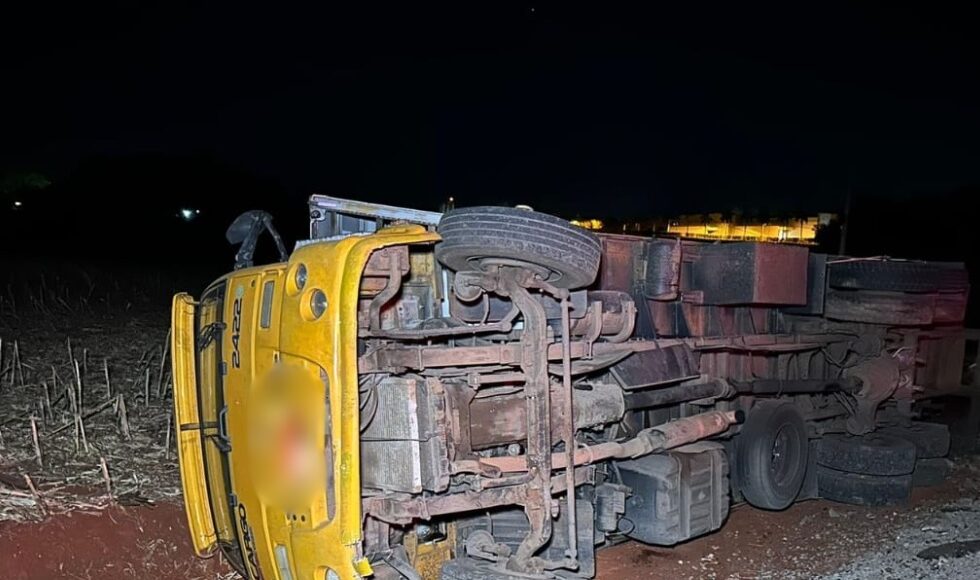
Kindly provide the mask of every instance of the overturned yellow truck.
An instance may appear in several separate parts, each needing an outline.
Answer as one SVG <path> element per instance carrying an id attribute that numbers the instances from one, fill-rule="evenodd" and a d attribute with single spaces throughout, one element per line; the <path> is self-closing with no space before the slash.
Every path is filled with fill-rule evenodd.
<path id="1" fill-rule="evenodd" d="M 594 234 L 549 215 L 522 208 L 471 207 L 438 214 L 313 195 L 310 202 L 310 237 L 288 254 L 266 213 L 247 212 L 228 229 L 229 241 L 241 245 L 234 268 L 196 298 L 182 293 L 173 300 L 173 369 L 184 502 L 195 549 L 203 556 L 219 549 L 244 577 L 283 580 L 377 578 L 469 580 L 593 577 L 597 548 L 628 539 L 666 547 L 720 528 L 735 501 L 774 511 L 813 496 L 872 506 L 906 502 L 913 485 L 940 481 L 948 471 L 949 431 L 942 425 L 918 420 L 918 402 L 960 386 L 968 278 L 963 265 L 821 255 L 799 246 L 753 243 L 707 243 L 667 238 Z M 265 231 L 272 233 L 282 261 L 253 265 L 256 240 Z"/>

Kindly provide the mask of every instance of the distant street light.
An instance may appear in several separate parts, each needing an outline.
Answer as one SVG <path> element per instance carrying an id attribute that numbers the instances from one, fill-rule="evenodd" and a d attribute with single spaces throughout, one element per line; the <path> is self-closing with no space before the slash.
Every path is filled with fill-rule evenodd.
<path id="1" fill-rule="evenodd" d="M 190 221 L 194 219 L 201 213 L 199 209 L 187 208 L 182 208 L 179 213 L 179 216 L 186 221 Z"/>

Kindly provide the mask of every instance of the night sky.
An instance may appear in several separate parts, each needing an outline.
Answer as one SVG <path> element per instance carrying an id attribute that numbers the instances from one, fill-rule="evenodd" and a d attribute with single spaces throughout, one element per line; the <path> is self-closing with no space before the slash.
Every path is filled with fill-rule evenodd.
<path id="1" fill-rule="evenodd" d="M 56 199 L 75 215 L 90 214 L 89 232 L 121 227 L 105 208 L 130 209 L 153 232 L 183 206 L 203 208 L 202 222 L 220 237 L 227 215 L 262 205 L 298 232 L 305 215 L 304 198 L 313 192 L 434 209 L 450 195 L 461 205 L 522 203 L 567 216 L 647 216 L 738 209 L 771 213 L 841 211 L 848 191 L 901 204 L 970 189 L 980 182 L 980 104 L 975 27 L 967 14 L 909 11 L 890 5 L 836 11 L 821 4 L 746 9 L 742 6 L 640 9 L 612 3 L 462 3 L 452 6 L 416 3 L 396 9 L 372 3 L 359 13 L 326 7 L 315 11 L 240 4 L 131 2 L 96 7 L 83 3 L 1 9 L 0 171 L 7 175 L 34 170 L 53 182 L 20 213 L 2 212 L 3 220 L 38 220 L 38 205 Z"/>

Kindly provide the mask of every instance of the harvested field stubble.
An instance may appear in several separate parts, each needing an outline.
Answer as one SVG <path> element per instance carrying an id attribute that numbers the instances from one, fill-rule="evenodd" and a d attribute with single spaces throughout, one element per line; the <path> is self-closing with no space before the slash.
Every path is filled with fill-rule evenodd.
<path id="1" fill-rule="evenodd" d="M 47 268 L 12 280 L 0 280 L 0 578 L 18 580 L 81 578 L 229 579 L 237 576 L 218 553 L 208 559 L 195 558 L 183 514 L 173 426 L 173 398 L 168 345 L 169 302 L 174 291 L 204 287 L 199 280 L 182 281 L 161 275 L 115 275 L 69 268 L 53 275 Z"/>
<path id="2" fill-rule="evenodd" d="M 37 282 L 8 284 L 0 306 L 0 522 L 34 520 L 64 512 L 101 510 L 113 504 L 140 505 L 169 499 L 179 501 L 179 476 L 173 444 L 172 384 L 169 369 L 168 320 L 166 307 L 171 290 L 158 285 L 149 290 L 132 291 L 128 283 L 111 278 L 96 283 L 92 276 L 80 276 L 88 282 L 70 287 L 55 286 L 44 275 Z"/>

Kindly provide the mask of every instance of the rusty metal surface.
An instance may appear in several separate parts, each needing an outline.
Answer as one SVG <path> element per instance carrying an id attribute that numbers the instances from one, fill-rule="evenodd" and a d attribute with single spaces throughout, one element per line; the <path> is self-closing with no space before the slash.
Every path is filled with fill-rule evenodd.
<path id="1" fill-rule="evenodd" d="M 420 520 L 430 520 L 439 515 L 470 512 L 508 505 L 521 505 L 526 499 L 526 487 L 521 484 L 501 487 L 490 487 L 477 491 L 436 495 L 425 497 L 388 495 L 390 496 L 365 498 L 363 502 L 364 513 L 380 521 L 392 524 L 403 525 Z M 575 486 L 595 482 L 595 471 L 592 466 L 575 467 Z M 551 478 L 551 489 L 556 493 L 562 493 L 567 489 L 564 475 Z"/>
<path id="2" fill-rule="evenodd" d="M 600 234 L 599 236 L 602 246 L 602 260 L 600 264 L 600 273 L 596 287 L 601 290 L 615 290 L 630 293 L 637 287 L 636 281 L 645 239 L 640 237 L 609 234 Z"/>
<path id="3" fill-rule="evenodd" d="M 825 295 L 827 287 L 827 262 L 835 258 L 832 256 L 811 252 L 808 259 L 807 272 L 807 299 L 805 305 L 789 307 L 782 309 L 783 312 L 808 315 L 820 315 L 824 314 Z"/>
<path id="4" fill-rule="evenodd" d="M 469 405 L 469 441 L 473 448 L 478 449 L 523 441 L 526 436 L 526 410 L 523 394 L 513 394 L 474 399 Z M 576 430 L 615 422 L 621 418 L 626 409 L 622 391 L 618 386 L 597 384 L 586 390 L 577 391 L 573 400 Z M 553 414 L 553 436 L 559 437 L 563 436 L 557 427 L 567 424 L 567 404 L 562 390 L 553 389 L 551 393 Z"/>
<path id="5" fill-rule="evenodd" d="M 468 438 L 470 445 L 476 449 L 522 441 L 526 436 L 527 432 L 526 411 L 526 403 L 522 394 L 516 393 L 511 395 L 492 397 L 476 400 L 469 405 Z"/>
<path id="6" fill-rule="evenodd" d="M 571 329 L 569 313 L 569 302 L 566 296 L 562 301 L 562 394 L 565 400 L 564 411 L 564 419 L 561 423 L 563 439 L 565 449 L 566 465 L 574 465 L 574 450 L 576 446 L 575 435 L 576 431 L 574 391 L 572 387 L 572 380 L 570 350 L 570 339 Z M 577 531 L 576 518 L 577 514 L 575 493 L 566 493 L 566 515 L 568 530 L 567 536 L 568 546 L 566 557 L 572 560 L 577 559 Z M 573 489 L 575 485 L 574 468 L 565 470 L 567 489 Z"/>
<path id="7" fill-rule="evenodd" d="M 903 381 L 903 369 L 907 364 L 903 365 L 902 356 L 892 356 L 884 355 L 869 360 L 859 364 L 845 371 L 845 377 L 860 380 L 861 388 L 853 394 L 856 402 L 856 408 L 846 422 L 848 432 L 855 435 L 860 435 L 872 432 L 875 428 L 876 422 L 876 414 L 879 404 L 892 395 Z M 910 385 L 910 377 L 906 375 L 905 379 Z"/>
<path id="8" fill-rule="evenodd" d="M 575 336 L 589 336 L 593 342 L 602 336 L 624 334 L 626 338 L 631 335 L 635 321 L 636 307 L 632 298 L 627 293 L 616 291 L 590 291 L 588 294 L 589 310 L 583 317 L 571 322 L 571 334 Z"/>
<path id="9" fill-rule="evenodd" d="M 446 445 L 454 493 L 399 495 L 396 490 L 365 500 L 365 512 L 386 522 L 402 524 L 443 515 L 510 505 L 522 507 L 529 521 L 526 535 L 511 555 L 500 556 L 509 571 L 532 574 L 559 568 L 576 569 L 576 544 L 568 545 L 564 560 L 542 561 L 542 550 L 560 524 L 559 536 L 576 538 L 577 494 L 558 495 L 581 481 L 581 468 L 595 463 L 657 453 L 726 433 L 740 418 L 737 411 L 717 410 L 680 418 L 676 405 L 697 399 L 702 404 L 761 394 L 778 397 L 788 391 L 830 393 L 839 404 L 811 408 L 808 417 L 839 418 L 852 433 L 863 433 L 873 426 L 877 406 L 903 385 L 911 390 L 913 366 L 902 371 L 902 360 L 929 353 L 925 334 L 898 337 L 907 350 L 898 357 L 877 356 L 897 339 L 865 327 L 906 315 L 903 309 L 878 319 L 897 299 L 863 302 L 866 291 L 853 291 L 845 298 L 818 280 L 808 285 L 808 274 L 824 262 L 810 259 L 806 248 L 740 243 L 717 245 L 604 235 L 601 274 L 593 290 L 569 294 L 546 283 L 533 269 L 509 262 L 491 262 L 492 268 L 453 273 L 450 315 L 424 327 L 381 331 L 374 321 L 401 284 L 397 259 L 374 265 L 372 283 L 365 285 L 362 323 L 371 326 L 358 364 L 361 375 L 411 373 L 438 384 L 445 397 Z M 578 431 L 623 420 L 624 415 L 643 418 L 619 433 L 635 433 L 624 440 L 590 439 Z M 932 302 L 928 320 L 957 318 L 965 295 L 950 294 Z M 897 300 L 917 306 L 930 298 L 903 296 Z M 560 503 L 570 518 L 555 518 Z M 737 403 L 721 402 L 714 409 L 731 409 Z M 637 326 L 644 316 L 652 334 Z M 843 311 L 845 323 L 830 320 Z M 388 284 L 381 287 L 382 265 Z M 944 334 L 933 342 L 953 341 Z"/>
<path id="10" fill-rule="evenodd" d="M 362 277 L 376 277 L 387 278 L 390 274 L 392 268 L 397 268 L 402 275 L 409 273 L 409 254 L 407 246 L 393 246 L 379 249 L 372 253 L 362 273 Z"/>
<path id="11" fill-rule="evenodd" d="M 712 437 L 737 435 L 738 412 L 753 396 L 816 395 L 795 397 L 810 422 L 827 418 L 833 429 L 864 433 L 874 427 L 877 408 L 884 399 L 902 397 L 908 407 L 917 388 L 912 373 L 926 383 L 951 381 L 954 362 L 940 352 L 962 346 L 962 338 L 930 328 L 913 331 L 910 326 L 962 320 L 966 289 L 936 295 L 827 288 L 827 257 L 809 257 L 806 248 L 752 243 L 719 244 L 603 234 L 599 280 L 588 289 L 570 292 L 550 286 L 548 273 L 524 260 L 483 256 L 463 271 L 441 270 L 430 247 L 428 270 L 416 263 L 422 251 L 401 246 L 375 252 L 362 273 L 358 314 L 358 371 L 363 382 L 400 390 L 385 393 L 375 426 L 363 414 L 361 464 L 377 471 L 362 476 L 366 543 L 375 553 L 390 553 L 405 531 L 409 559 L 431 577 L 452 551 L 443 544 L 428 565 L 418 558 L 411 524 L 447 515 L 511 506 L 526 513 L 530 525 L 512 553 L 497 555 L 512 573 L 531 574 L 563 568 L 584 574 L 577 561 L 591 548 L 576 544 L 579 508 L 593 501 L 589 493 L 574 494 L 574 486 L 594 481 L 595 463 L 659 453 Z M 348 228 L 351 216 L 365 232 L 385 223 L 392 207 L 346 208 L 347 213 L 330 216 L 330 228 Z M 552 536 L 562 537 L 567 524 L 568 551 L 560 558 L 545 549 Z M 438 452 L 423 457 L 423 445 L 434 432 L 439 438 Z M 411 319 L 391 312 L 413 312 Z M 908 362 L 923 359 L 922 369 Z"/>
<path id="12" fill-rule="evenodd" d="M 968 303 L 968 294 L 964 292 L 960 293 L 941 293 L 936 296 L 934 315 L 934 323 L 961 323 L 965 320 Z"/>
<path id="13" fill-rule="evenodd" d="M 519 366 L 523 359 L 523 352 L 519 345 L 510 343 L 485 346 L 458 346 L 389 344 L 364 354 L 359 359 L 359 372 L 364 373 L 399 371 L 410 369 L 420 371 L 435 368 L 466 366 L 487 366 L 498 365 Z M 800 351 L 818 349 L 828 343 L 840 339 L 837 334 L 810 335 L 788 334 L 754 334 L 732 337 L 643 340 L 635 340 L 624 343 L 599 342 L 590 346 L 586 342 L 578 340 L 570 342 L 572 359 L 579 359 L 591 352 L 592 356 L 596 357 L 620 353 L 631 353 L 657 350 L 678 345 L 687 345 L 698 350 L 720 349 L 749 352 Z M 561 344 L 548 344 L 547 357 L 549 361 L 559 361 L 562 355 Z"/>
<path id="14" fill-rule="evenodd" d="M 920 335 L 918 340 L 917 357 L 923 364 L 917 366 L 915 372 L 915 384 L 923 389 L 923 395 L 930 396 L 940 393 L 959 389 L 963 380 L 963 371 L 966 360 L 966 343 L 968 339 L 962 328 L 955 328 L 947 334 L 936 336 L 926 336 Z M 974 377 L 980 376 L 980 372 L 974 371 Z"/>
<path id="15" fill-rule="evenodd" d="M 936 294 L 917 294 L 894 292 L 885 292 L 865 290 L 844 290 L 828 289 L 825 298 L 825 317 L 835 320 L 887 325 L 910 326 L 928 325 L 933 322 L 936 309 Z"/>
<path id="16" fill-rule="evenodd" d="M 680 419 L 655 427 L 646 429 L 633 438 L 624 442 L 610 442 L 577 448 L 574 457 L 575 465 L 585 465 L 597 463 L 612 458 L 632 458 L 688 444 L 726 431 L 731 425 L 740 422 L 741 418 L 736 411 L 713 411 Z M 503 472 L 521 472 L 529 470 L 528 456 L 487 457 L 481 461 L 497 468 Z M 564 453 L 554 453 L 551 460 L 553 467 L 560 469 L 567 465 Z"/>
<path id="17" fill-rule="evenodd" d="M 451 381 L 442 384 L 446 397 L 447 416 L 449 423 L 448 430 L 450 435 L 449 440 L 449 458 L 468 458 L 472 456 L 472 447 L 470 441 L 470 406 L 476 394 L 474 390 L 458 382 Z"/>
<path id="18" fill-rule="evenodd" d="M 691 267 L 689 282 L 681 288 L 685 295 L 696 292 L 700 295 L 691 301 L 704 304 L 723 305 L 806 305 L 807 285 L 808 250 L 803 247 L 773 244 L 747 243 L 701 244 Z"/>
<path id="19" fill-rule="evenodd" d="M 679 294 L 682 250 L 680 239 L 655 239 L 648 242 L 645 259 L 644 296 L 654 300 L 672 300 L 677 298 Z"/>
<path id="20" fill-rule="evenodd" d="M 373 297 L 370 302 L 368 310 L 369 322 L 369 327 L 371 331 L 376 332 L 381 329 L 381 310 L 401 289 L 401 283 L 403 272 L 399 260 L 388 258 L 388 282 L 385 288 Z M 406 247 L 405 257 L 406 267 L 407 265 L 407 249 Z M 372 257 L 376 256 L 383 255 L 376 251 Z"/>
<path id="21" fill-rule="evenodd" d="M 526 486 L 524 509 L 529 521 L 530 530 L 524 540 L 508 561 L 508 568 L 518 571 L 526 571 L 533 556 L 548 540 L 552 533 L 551 502 L 551 418 L 549 380 L 546 355 L 548 346 L 547 323 L 544 307 L 535 299 L 521 283 L 526 283 L 526 275 L 520 271 L 501 271 L 499 291 L 508 296 L 521 312 L 525 326 L 520 343 L 523 356 L 521 366 L 525 375 L 524 394 L 526 400 L 527 438 L 526 442 L 527 464 L 531 479 Z"/>
<path id="22" fill-rule="evenodd" d="M 502 319 L 514 309 L 512 302 L 505 297 L 483 295 L 479 300 L 468 302 L 461 301 L 456 295 L 452 295 L 450 302 L 450 313 L 458 319 L 468 323 L 494 322 Z M 570 318 L 579 319 L 585 315 L 588 304 L 588 293 L 584 290 L 569 292 L 570 306 Z M 550 320 L 559 320 L 561 316 L 560 301 L 548 295 L 535 295 L 535 299 L 541 302 L 545 310 L 546 317 Z"/>
<path id="23" fill-rule="evenodd" d="M 628 390 L 648 387 L 660 384 L 673 383 L 694 378 L 700 376 L 697 353 L 688 346 L 681 344 L 658 349 L 638 352 L 610 367 L 610 371 L 622 388 Z"/>
<path id="24" fill-rule="evenodd" d="M 710 436 L 724 432 L 731 425 L 742 421 L 737 412 L 733 411 L 711 411 L 671 422 L 651 428 L 650 431 L 660 434 L 662 438 L 662 449 L 669 449 L 695 442 Z"/>
<path id="25" fill-rule="evenodd" d="M 460 513 L 506 505 L 520 505 L 525 501 L 527 489 L 523 486 L 511 486 L 483 490 L 478 492 L 469 492 L 439 495 L 426 497 L 408 496 L 402 497 L 390 495 L 381 497 L 364 498 L 363 502 L 365 513 L 387 523 L 403 525 L 419 520 L 429 520 L 438 515 L 454 513 Z"/>
<path id="26" fill-rule="evenodd" d="M 731 394 L 734 390 L 723 379 L 711 379 L 701 382 L 687 383 L 676 386 L 636 391 L 625 395 L 626 409 L 640 409 L 680 403 L 697 399 L 698 400 L 725 396 Z"/>
<path id="27" fill-rule="evenodd" d="M 775 308 L 763 306 L 710 305 L 702 304 L 703 294 L 696 291 L 685 293 L 683 300 L 665 302 L 648 300 L 646 304 L 658 336 L 673 337 L 706 337 L 713 338 L 777 332 L 776 322 L 777 313 Z"/>

